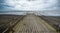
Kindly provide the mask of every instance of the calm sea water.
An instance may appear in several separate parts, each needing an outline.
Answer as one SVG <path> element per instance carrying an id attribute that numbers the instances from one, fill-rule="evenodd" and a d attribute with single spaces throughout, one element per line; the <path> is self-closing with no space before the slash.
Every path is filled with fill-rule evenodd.
<path id="1" fill-rule="evenodd" d="M 60 16 L 60 11 L 38 11 L 36 12 L 35 13 L 35 14 L 40 15 L 51 16 Z M 24 11 L 0 11 L 0 14 L 9 14 L 20 15 L 26 15 L 26 12 Z"/>

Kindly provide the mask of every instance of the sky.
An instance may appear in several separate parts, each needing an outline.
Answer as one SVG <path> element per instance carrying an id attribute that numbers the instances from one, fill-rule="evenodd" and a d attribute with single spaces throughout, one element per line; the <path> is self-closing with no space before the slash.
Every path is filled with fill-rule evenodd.
<path id="1" fill-rule="evenodd" d="M 4 12 L 4 11 L 8 10 L 6 11 L 13 10 L 19 10 L 32 11 L 40 11 L 39 13 L 42 15 L 46 15 L 55 16 L 60 16 L 60 0 L 0 0 L 0 14 L 20 14 L 19 12 Z M 48 10 L 46 11 L 42 11 L 40 10 Z M 3 11 L 3 12 L 1 11 L 2 9 Z M 22 14 L 24 13 L 21 13 L 21 15 Z M 49 12 L 49 10 L 50 10 L 50 11 Z M 38 13 L 39 12 L 37 12 L 37 13 Z"/>
<path id="2" fill-rule="evenodd" d="M 60 9 L 59 2 L 60 0 L 0 0 L 0 10 L 34 10 L 32 11 L 37 10 L 56 10 Z"/>

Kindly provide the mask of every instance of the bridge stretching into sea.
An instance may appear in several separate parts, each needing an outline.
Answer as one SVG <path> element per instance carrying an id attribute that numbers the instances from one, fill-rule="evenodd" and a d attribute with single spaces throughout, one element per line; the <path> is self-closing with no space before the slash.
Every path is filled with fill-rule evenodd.
<path id="1" fill-rule="evenodd" d="M 35 14 L 33 14 L 37 12 L 32 12 L 28 11 L 25 15 L 17 15 L 5 14 L 0 14 L 0 32 L 3 33 L 60 33 L 60 19 L 59 21 L 60 17 L 56 16 L 58 17 L 50 16 L 45 16 L 41 15 L 41 16 Z"/>

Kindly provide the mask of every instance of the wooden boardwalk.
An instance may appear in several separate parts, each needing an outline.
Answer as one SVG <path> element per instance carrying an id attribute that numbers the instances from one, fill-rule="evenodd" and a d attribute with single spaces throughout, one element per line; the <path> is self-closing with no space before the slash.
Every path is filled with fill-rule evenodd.
<path id="1" fill-rule="evenodd" d="M 58 33 L 54 31 L 56 30 L 53 28 L 43 20 L 40 18 L 34 15 L 28 15 L 24 17 L 23 20 L 22 20 L 12 29 L 16 31 L 13 33 Z"/>

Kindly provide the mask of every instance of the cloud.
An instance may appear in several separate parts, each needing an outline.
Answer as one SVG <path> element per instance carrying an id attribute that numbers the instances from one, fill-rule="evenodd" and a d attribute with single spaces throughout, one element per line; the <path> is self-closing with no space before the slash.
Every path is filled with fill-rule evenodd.
<path id="1" fill-rule="evenodd" d="M 33 11 L 40 10 L 56 10 L 60 9 L 60 0 L 0 0 L 0 10 L 30 10 L 28 11 L 33 10 Z M 60 14 L 59 10 L 58 12 L 56 11 L 51 12 L 53 11 L 40 11 L 39 13 L 43 15 L 48 15 L 52 16 L 50 15 L 55 16 L 59 16 Z M 17 12 L 18 13 L 11 12 L 13 13 L 9 12 L 11 13 L 5 13 L 8 14 L 20 14 Z M 5 14 L 4 12 L 3 14 Z"/>
<path id="2" fill-rule="evenodd" d="M 6 5 L 11 6 L 9 7 L 5 7 L 3 8 L 8 9 L 19 10 L 42 10 L 53 9 L 57 9 L 57 5 L 58 1 L 56 0 L 5 0 L 3 4 Z"/>

